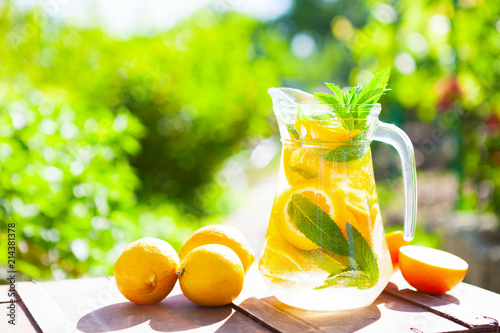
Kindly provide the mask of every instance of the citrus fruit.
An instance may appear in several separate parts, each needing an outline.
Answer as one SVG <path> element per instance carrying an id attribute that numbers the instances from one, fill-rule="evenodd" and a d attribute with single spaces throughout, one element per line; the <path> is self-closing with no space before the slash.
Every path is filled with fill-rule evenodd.
<path id="1" fill-rule="evenodd" d="M 376 219 L 380 217 L 380 208 L 379 204 L 375 202 L 375 203 L 372 202 L 370 209 L 370 216 L 373 227 L 376 223 Z"/>
<path id="2" fill-rule="evenodd" d="M 347 213 L 343 197 L 335 190 L 328 189 L 322 185 L 319 181 L 311 180 L 306 180 L 295 185 L 280 195 L 277 199 L 274 206 L 275 212 L 276 224 L 277 228 L 284 239 L 289 243 L 299 249 L 306 250 L 312 250 L 318 248 L 318 245 L 313 242 L 304 235 L 296 226 L 289 215 L 288 210 L 288 205 L 290 202 L 293 194 L 298 194 L 306 198 L 329 215 L 341 229 L 345 232 L 347 219 Z"/>
<path id="3" fill-rule="evenodd" d="M 183 294 L 194 303 L 201 306 L 222 306 L 231 303 L 240 293 L 242 289 L 245 275 L 243 266 L 238 256 L 233 250 L 226 246 L 218 244 L 208 244 L 197 247 L 188 253 L 182 261 L 178 273 L 180 285 Z"/>
<path id="4" fill-rule="evenodd" d="M 117 260 L 114 266 L 114 274 L 119 291 L 130 301 L 139 304 L 150 304 L 158 302 L 165 298 L 172 290 L 177 280 L 176 272 L 179 265 L 179 259 L 177 253 L 170 244 L 165 241 L 154 238 L 143 238 L 129 244 Z"/>
<path id="5" fill-rule="evenodd" d="M 402 275 L 408 283 L 419 291 L 431 294 L 441 294 L 446 292 L 462 281 L 466 274 L 469 265 L 462 259 L 448 252 L 421 246 L 408 245 L 400 248 L 399 255 L 399 264 Z"/>
<path id="6" fill-rule="evenodd" d="M 304 148 L 297 144 L 295 145 L 285 145 L 283 153 L 283 166 L 286 177 L 289 184 L 294 184 L 305 179 L 310 179 L 317 178 L 320 174 L 325 164 L 323 160 L 310 149 Z"/>
<path id="7" fill-rule="evenodd" d="M 274 276 L 301 272 L 311 268 L 311 264 L 293 247 L 285 241 L 278 235 L 268 236 L 266 240 L 266 244 L 264 252 L 260 260 L 259 264 L 263 269 L 263 271 Z"/>
<path id="8" fill-rule="evenodd" d="M 358 221 L 365 221 L 369 219 L 370 215 L 367 198 L 366 200 L 367 194 L 365 191 L 353 189 L 354 188 L 348 188 L 344 193 L 346 197 L 346 201 L 347 209 L 355 216 Z"/>
<path id="9" fill-rule="evenodd" d="M 245 272 L 247 271 L 255 259 L 255 255 L 246 238 L 239 230 L 233 227 L 225 225 L 211 225 L 200 228 L 191 235 L 182 247 L 179 254 L 180 259 L 183 260 L 189 252 L 202 245 L 211 244 L 218 244 L 227 246 L 235 252 L 239 257 L 243 265 Z"/>
<path id="10" fill-rule="evenodd" d="M 351 131 L 349 131 L 340 126 L 329 126 L 325 124 L 314 121 L 308 120 L 296 120 L 294 127 L 299 133 L 301 138 L 306 139 L 318 141 L 331 142 L 345 142 L 362 132 L 358 129 Z"/>
<path id="11" fill-rule="evenodd" d="M 409 245 L 411 243 L 408 241 L 404 240 L 404 235 L 403 231 L 398 230 L 398 231 L 389 232 L 385 234 L 385 236 L 390 254 L 392 263 L 394 268 L 398 267 L 398 262 L 399 252 L 401 247 Z"/>

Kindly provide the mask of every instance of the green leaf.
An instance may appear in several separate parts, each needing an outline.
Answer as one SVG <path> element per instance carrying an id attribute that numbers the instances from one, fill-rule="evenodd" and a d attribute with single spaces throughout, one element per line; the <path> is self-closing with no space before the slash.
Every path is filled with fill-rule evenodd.
<path id="1" fill-rule="evenodd" d="M 303 257 L 315 266 L 331 274 L 330 276 L 336 275 L 345 270 L 342 268 L 348 266 L 349 262 L 348 263 L 349 258 L 345 257 L 341 257 L 337 256 L 335 260 L 327 251 L 318 250 L 320 251 L 311 251 L 299 250 Z M 347 258 L 343 261 L 342 258 Z M 341 260 L 342 262 L 338 261 Z"/>
<path id="2" fill-rule="evenodd" d="M 311 116 L 312 119 L 317 120 L 323 121 L 332 119 L 333 118 L 335 117 L 330 114 L 319 114 L 321 115 L 317 115 Z"/>
<path id="3" fill-rule="evenodd" d="M 314 93 L 313 96 L 315 98 L 321 102 L 325 104 L 337 104 L 342 103 L 343 99 L 339 99 L 335 96 L 331 94 L 325 93 L 319 92 L 321 93 Z"/>
<path id="4" fill-rule="evenodd" d="M 387 89 L 379 88 L 375 89 L 364 92 L 359 96 L 357 98 L 355 102 L 358 104 L 369 104 L 367 103 L 373 100 L 378 100 L 381 96 Z"/>
<path id="5" fill-rule="evenodd" d="M 351 255 L 355 262 L 357 267 L 354 267 L 354 269 L 363 271 L 374 281 L 373 285 L 378 281 L 379 275 L 379 271 L 377 261 L 372 249 L 369 244 L 359 231 L 355 228 L 348 222 L 346 225 L 346 233 L 349 240 L 350 249 Z"/>
<path id="6" fill-rule="evenodd" d="M 325 81 L 325 85 L 331 90 L 333 94 L 337 99 L 340 103 L 343 99 L 343 96 L 344 94 L 339 86 L 336 85 L 331 83 L 326 83 Z"/>
<path id="7" fill-rule="evenodd" d="M 346 143 L 348 144 L 342 144 L 331 150 L 322 158 L 325 160 L 331 162 L 341 163 L 345 163 L 353 161 L 363 157 L 368 149 L 367 145 L 356 144 L 352 144 Z"/>
<path id="8" fill-rule="evenodd" d="M 300 138 L 300 135 L 298 131 L 295 129 L 294 124 L 287 124 L 287 128 L 291 136 L 297 140 L 301 139 Z"/>
<path id="9" fill-rule="evenodd" d="M 309 121 L 311 120 L 302 110 L 300 106 L 299 106 L 297 110 L 297 114 L 296 118 L 299 120 L 304 120 Z"/>
<path id="10" fill-rule="evenodd" d="M 338 226 L 330 216 L 322 209 L 305 197 L 299 194 L 293 194 L 287 208 L 288 213 L 291 219 L 298 229 L 302 233 L 310 240 L 322 248 L 335 254 L 345 256 L 349 256 L 349 243 Z"/>
<path id="11" fill-rule="evenodd" d="M 318 173 L 317 172 L 313 172 L 294 166 L 290 166 L 290 171 L 295 172 L 296 172 L 306 179 L 312 179 L 318 177 Z"/>
<path id="12" fill-rule="evenodd" d="M 324 83 L 331 90 L 333 94 L 321 93 L 316 93 L 313 95 L 320 103 L 329 105 L 339 118 L 344 119 L 341 122 L 343 127 L 348 130 L 359 129 L 363 129 L 366 124 L 367 112 L 362 112 L 364 109 L 363 105 L 377 103 L 379 99 L 387 89 L 387 86 L 390 74 L 390 67 L 385 67 L 374 76 L 367 86 L 363 88 L 359 85 L 350 89 L 344 94 L 338 85 L 330 83 Z M 351 105 L 356 105 L 355 109 Z"/>
<path id="13" fill-rule="evenodd" d="M 336 285 L 355 286 L 361 289 L 369 288 L 377 283 L 379 276 L 378 266 L 376 258 L 369 244 L 357 229 L 353 227 L 350 223 L 346 223 L 346 229 L 347 239 L 334 221 L 325 211 L 305 197 L 295 192 L 287 206 L 287 211 L 291 219 L 298 229 L 302 233 L 310 240 L 323 249 L 338 255 L 348 257 L 348 271 L 342 271 L 340 263 L 334 265 L 325 269 L 331 274 L 323 286 L 316 287 L 320 289 Z"/>
<path id="14" fill-rule="evenodd" d="M 373 104 L 378 102 L 378 100 L 384 92 L 389 89 L 386 89 L 388 82 L 390 74 L 390 67 L 385 67 L 375 75 L 365 88 L 361 92 L 358 96 L 356 102 L 358 104 Z"/>
<path id="15" fill-rule="evenodd" d="M 343 114 L 343 99 L 338 99 L 333 95 L 325 93 L 314 93 L 313 97 L 317 99 L 320 103 L 329 105 L 332 109 L 334 111 L 339 115 Z"/>
<path id="16" fill-rule="evenodd" d="M 344 94 L 344 98 L 343 100 L 344 104 L 349 105 L 355 98 L 355 97 L 360 90 L 362 89 L 361 86 L 358 85 L 358 86 L 352 88 L 348 90 L 348 92 Z"/>
<path id="17" fill-rule="evenodd" d="M 330 277 L 325 280 L 323 285 L 313 288 L 317 290 L 328 288 L 333 286 L 348 287 L 356 287 L 359 289 L 368 289 L 372 287 L 376 284 L 372 278 L 365 273 L 361 271 L 345 271 Z"/>

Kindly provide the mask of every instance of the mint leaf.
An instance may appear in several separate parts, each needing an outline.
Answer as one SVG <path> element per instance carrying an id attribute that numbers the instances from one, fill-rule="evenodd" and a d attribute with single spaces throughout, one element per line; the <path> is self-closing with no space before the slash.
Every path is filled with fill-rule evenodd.
<path id="1" fill-rule="evenodd" d="M 353 87 L 350 89 L 349 89 L 347 93 L 345 93 L 343 101 L 346 106 L 348 107 L 350 103 L 354 101 L 352 100 L 355 100 L 355 97 L 360 90 L 362 89 L 360 85 Z"/>
<path id="2" fill-rule="evenodd" d="M 346 223 L 346 231 L 347 237 L 349 241 L 351 256 L 354 260 L 357 267 L 354 267 L 354 269 L 363 271 L 374 281 L 374 285 L 378 281 L 379 275 L 379 271 L 377 261 L 372 249 L 368 242 L 365 239 L 360 232 L 349 223 Z"/>
<path id="3" fill-rule="evenodd" d="M 304 120 L 309 121 L 311 120 L 302 110 L 300 106 L 299 106 L 297 110 L 297 117 L 296 115 L 297 120 Z"/>
<path id="4" fill-rule="evenodd" d="M 343 100 L 343 96 L 344 94 L 339 86 L 336 85 L 331 83 L 326 83 L 325 81 L 325 84 L 332 92 L 339 102 Z"/>
<path id="5" fill-rule="evenodd" d="M 300 135 L 298 131 L 295 129 L 294 124 L 287 124 L 287 128 L 290 134 L 294 139 L 298 140 L 300 139 Z"/>
<path id="6" fill-rule="evenodd" d="M 348 286 L 355 286 L 361 289 L 369 288 L 376 284 L 379 278 L 378 263 L 371 247 L 358 230 L 347 221 L 346 228 L 347 239 L 344 235 L 341 230 L 334 221 L 325 211 L 305 197 L 296 193 L 292 195 L 290 202 L 287 204 L 287 211 L 292 221 L 303 235 L 323 249 L 338 255 L 348 257 L 348 270 L 341 270 L 341 264 L 327 268 L 330 274 L 329 278 L 325 281 L 325 285 L 316 288 L 324 288 L 335 285 Z"/>
<path id="7" fill-rule="evenodd" d="M 332 92 L 332 94 L 320 93 L 316 93 L 312 96 L 317 99 L 320 103 L 329 105 L 342 121 L 341 122 L 343 127 L 348 130 L 361 129 L 366 125 L 366 118 L 368 114 L 363 106 L 369 104 L 376 104 L 386 90 L 390 74 L 390 67 L 385 67 L 375 75 L 369 83 L 364 88 L 359 85 L 350 89 L 345 94 L 337 85 L 330 83 L 324 83 Z"/>
<path id="8" fill-rule="evenodd" d="M 378 100 L 386 90 L 390 74 L 390 67 L 385 67 L 380 71 L 376 73 L 372 79 L 363 90 L 359 93 L 355 102 L 357 104 L 374 104 L 378 102 Z"/>
<path id="9" fill-rule="evenodd" d="M 329 105 L 336 114 L 342 116 L 345 112 L 343 106 L 343 95 L 339 98 L 331 94 L 323 93 L 314 93 L 313 97 L 320 101 L 321 104 L 325 104 Z"/>
<path id="10" fill-rule="evenodd" d="M 378 100 L 381 96 L 388 89 L 380 88 L 379 89 L 375 89 L 367 91 L 362 94 L 360 94 L 357 98 L 355 102 L 358 104 L 371 104 L 370 101 L 374 100 Z"/>
<path id="11" fill-rule="evenodd" d="M 342 144 L 331 150 L 322 158 L 325 160 L 331 162 L 342 163 L 346 163 L 362 158 L 368 149 L 368 145 L 358 144 L 351 144 Z"/>
<path id="12" fill-rule="evenodd" d="M 326 93 L 314 93 L 313 97 L 315 98 L 324 104 L 328 104 L 332 105 L 341 104 L 343 103 L 343 98 L 338 98 L 334 95 Z"/>
<path id="13" fill-rule="evenodd" d="M 308 199 L 301 195 L 294 193 L 291 199 L 287 206 L 287 211 L 291 219 L 298 229 L 302 233 L 313 242 L 322 248 L 326 250 L 342 256 L 349 256 L 349 244 L 342 231 L 327 213 Z"/>
<path id="14" fill-rule="evenodd" d="M 343 267 L 347 267 L 348 263 L 346 260 L 342 260 L 342 257 L 335 259 L 329 255 L 326 251 L 318 250 L 321 252 L 315 251 L 311 251 L 299 250 L 302 256 L 312 264 L 317 267 L 331 274 L 330 276 L 336 275 L 344 271 Z M 338 261 L 341 260 L 342 262 Z"/>
<path id="15" fill-rule="evenodd" d="M 313 172 L 294 166 L 290 166 L 290 171 L 295 172 L 296 172 L 306 179 L 312 179 L 318 177 L 318 173 L 317 172 Z"/>
<path id="16" fill-rule="evenodd" d="M 317 290 L 323 289 L 334 286 L 347 287 L 356 287 L 359 289 L 368 289 L 374 286 L 373 279 L 365 273 L 361 271 L 344 271 L 334 276 L 330 277 L 325 280 L 323 285 L 313 288 Z"/>

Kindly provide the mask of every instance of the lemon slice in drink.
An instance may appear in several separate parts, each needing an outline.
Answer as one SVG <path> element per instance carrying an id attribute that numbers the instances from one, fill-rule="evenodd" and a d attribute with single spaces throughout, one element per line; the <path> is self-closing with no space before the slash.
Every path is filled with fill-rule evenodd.
<path id="1" fill-rule="evenodd" d="M 295 124 L 295 128 L 303 139 L 310 140 L 328 142 L 346 142 L 357 135 L 362 132 L 358 129 L 349 131 L 340 126 L 341 125 L 335 127 L 326 125 L 315 121 L 305 120 L 296 120 Z"/>
<path id="2" fill-rule="evenodd" d="M 312 265 L 293 247 L 285 241 L 284 241 L 280 235 L 273 235 L 267 238 L 266 243 L 265 252 L 262 257 L 259 264 L 266 268 L 263 270 L 274 276 L 286 274 L 298 273 L 311 268 Z"/>
<path id="3" fill-rule="evenodd" d="M 317 178 L 321 170 L 321 161 L 320 157 L 313 153 L 310 149 L 306 149 L 297 144 L 295 145 L 291 145 L 285 146 L 283 153 L 283 164 L 284 170 L 288 183 L 292 185 L 306 179 L 310 179 Z"/>
<path id="4" fill-rule="evenodd" d="M 329 215 L 345 234 L 347 218 L 347 212 L 344 200 L 337 190 L 332 190 L 325 187 L 317 180 L 306 180 L 295 185 L 280 195 L 275 204 L 275 210 L 276 226 L 283 238 L 289 243 L 299 249 L 306 250 L 313 250 L 319 247 L 304 235 L 296 226 L 288 212 L 288 205 L 290 202 L 293 194 L 298 194 L 306 198 Z"/>

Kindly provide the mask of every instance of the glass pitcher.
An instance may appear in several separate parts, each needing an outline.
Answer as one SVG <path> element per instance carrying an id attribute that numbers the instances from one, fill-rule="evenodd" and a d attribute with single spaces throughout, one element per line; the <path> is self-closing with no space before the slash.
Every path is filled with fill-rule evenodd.
<path id="1" fill-rule="evenodd" d="M 278 184 L 262 255 L 259 262 L 259 269 L 266 282 L 280 301 L 289 305 L 310 310 L 344 310 L 370 305 L 386 286 L 393 272 L 392 264 L 385 237 L 376 191 L 370 146 L 372 140 L 382 141 L 395 147 L 401 157 L 405 194 L 405 211 L 404 236 L 408 241 L 413 238 L 416 216 L 416 175 L 413 148 L 409 137 L 396 126 L 380 122 L 378 116 L 381 110 L 380 104 L 364 105 L 344 105 L 340 106 L 346 113 L 340 119 L 329 105 L 321 104 L 309 94 L 292 88 L 272 88 L 268 91 L 272 98 L 274 111 L 278 120 L 283 147 Z"/>

